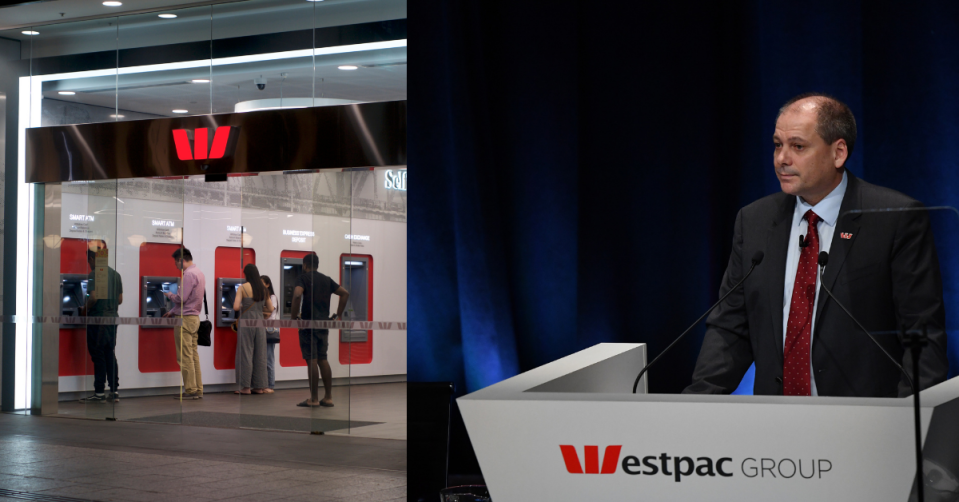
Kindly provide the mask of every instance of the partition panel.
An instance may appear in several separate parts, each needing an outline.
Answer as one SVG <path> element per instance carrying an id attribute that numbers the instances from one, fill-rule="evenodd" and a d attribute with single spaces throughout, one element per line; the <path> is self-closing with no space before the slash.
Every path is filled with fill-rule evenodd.
<path id="1" fill-rule="evenodd" d="M 350 253 L 350 240 L 352 236 L 352 200 L 354 173 L 348 170 L 324 170 L 312 175 L 311 206 L 312 235 L 310 239 L 315 272 L 304 275 L 301 284 L 312 290 L 312 324 L 332 321 L 339 323 L 349 320 L 353 314 L 348 307 L 352 293 L 346 285 L 340 283 L 341 257 Z M 350 433 L 351 375 L 352 365 L 340 361 L 350 361 L 349 351 L 351 347 L 340 343 L 343 336 L 349 336 L 350 330 L 314 326 L 311 331 L 301 330 L 300 335 L 304 359 L 316 361 L 315 369 L 324 381 L 316 385 L 315 396 L 319 401 L 309 400 L 314 432 L 329 432 Z M 326 375 L 331 377 L 333 385 L 326 387 Z M 304 257 L 304 264 L 311 258 Z"/>
<path id="2" fill-rule="evenodd" d="M 117 63 L 119 67 L 117 83 L 115 119 L 119 121 L 190 115 L 212 114 L 211 97 L 211 6 L 203 6 L 126 16 L 119 19 Z"/>

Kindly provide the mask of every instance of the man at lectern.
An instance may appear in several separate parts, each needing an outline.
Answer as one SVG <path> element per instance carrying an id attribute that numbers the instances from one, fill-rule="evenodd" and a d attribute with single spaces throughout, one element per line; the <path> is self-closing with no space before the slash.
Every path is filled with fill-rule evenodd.
<path id="1" fill-rule="evenodd" d="M 735 390 L 751 364 L 755 362 L 755 395 L 810 395 L 888 397 L 911 395 L 911 387 L 902 373 L 820 286 L 819 255 L 825 250 L 829 255 L 822 277 L 826 287 L 870 330 L 889 330 L 875 335 L 880 345 L 912 375 L 911 354 L 894 332 L 898 327 L 915 328 L 920 321 L 928 327 L 929 343 L 921 352 L 919 386 L 925 388 L 946 380 L 948 369 L 942 287 L 939 265 L 927 212 L 919 210 L 884 213 L 846 213 L 851 210 L 922 207 L 919 202 L 900 193 L 859 180 L 844 167 L 856 142 L 856 122 L 847 105 L 828 95 L 813 93 L 793 97 L 780 110 L 773 137 L 774 167 L 783 192 L 767 196 L 741 209 L 735 222 L 732 250 L 719 294 L 726 294 L 749 270 L 752 258 L 762 251 L 762 261 L 747 280 L 707 318 L 707 329 L 690 386 L 683 392 L 727 394 Z"/>

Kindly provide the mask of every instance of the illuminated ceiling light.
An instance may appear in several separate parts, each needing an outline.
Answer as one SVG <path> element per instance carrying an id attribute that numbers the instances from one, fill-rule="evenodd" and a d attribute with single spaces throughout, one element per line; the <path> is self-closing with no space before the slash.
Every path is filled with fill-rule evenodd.
<path id="1" fill-rule="evenodd" d="M 75 91 L 59 91 L 58 94 L 61 95 L 74 95 L 76 94 Z"/>
<path id="2" fill-rule="evenodd" d="M 192 79 L 191 82 L 194 83 L 210 83 L 210 80 L 208 79 Z"/>
<path id="3" fill-rule="evenodd" d="M 22 34 L 31 36 L 35 36 L 41 34 L 37 31 L 28 30 L 26 31 L 22 31 Z"/>
<path id="4" fill-rule="evenodd" d="M 125 116 L 121 114 L 112 114 L 108 117 L 113 118 L 124 118 Z"/>
<path id="5" fill-rule="evenodd" d="M 321 2 L 325 0 L 307 0 L 305 1 L 312 2 Z"/>
<path id="6" fill-rule="evenodd" d="M 189 113 L 188 112 L 188 110 L 182 109 L 176 109 L 172 110 L 172 113 L 181 114 Z"/>
<path id="7" fill-rule="evenodd" d="M 165 19 L 172 19 L 177 18 L 177 15 L 175 14 L 169 13 L 165 13 L 163 14 L 159 14 L 158 17 Z"/>
<path id="8" fill-rule="evenodd" d="M 110 0 L 102 2 L 102 5 L 110 7 L 117 7 L 122 6 L 122 2 L 113 0 Z"/>
<path id="9" fill-rule="evenodd" d="M 271 98 L 258 100 L 242 101 L 237 103 L 234 108 L 234 112 L 239 113 L 267 110 L 290 109 L 324 106 L 330 106 L 357 103 L 360 101 L 331 98 L 297 98 Z"/>
<path id="10" fill-rule="evenodd" d="M 353 65 L 342 65 L 337 67 L 340 70 L 357 70 L 358 68 L 357 66 Z"/>

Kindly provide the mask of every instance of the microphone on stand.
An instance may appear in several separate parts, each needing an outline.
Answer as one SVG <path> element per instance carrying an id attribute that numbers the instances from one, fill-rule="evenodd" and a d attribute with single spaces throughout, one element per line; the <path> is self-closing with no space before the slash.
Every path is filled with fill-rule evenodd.
<path id="1" fill-rule="evenodd" d="M 651 362 L 647 363 L 636 378 L 633 387 L 633 394 L 637 392 L 638 385 L 644 375 L 651 366 L 665 354 L 703 319 L 724 301 L 730 294 L 738 289 L 761 262 L 764 256 L 764 251 L 757 251 L 753 256 L 751 261 L 752 265 L 742 279 L 735 285 L 681 334 L 655 358 Z"/>
<path id="2" fill-rule="evenodd" d="M 821 251 L 818 258 L 819 272 L 819 282 L 822 288 L 828 295 L 856 324 L 901 372 L 907 379 L 913 391 L 915 434 L 915 445 L 917 461 L 916 484 L 918 500 L 924 502 L 924 481 L 922 453 L 919 388 L 917 383 L 904 369 L 879 343 L 873 336 L 832 293 L 821 279 L 829 258 L 827 251 Z M 917 336 L 913 335 L 911 342 L 911 347 L 914 374 L 918 379 L 919 367 L 919 352 L 926 341 L 925 336 L 926 324 L 923 324 L 923 334 Z"/>
<path id="3" fill-rule="evenodd" d="M 818 262 L 820 273 L 820 284 L 822 288 L 835 303 L 845 312 L 848 317 L 854 321 L 857 325 L 887 357 L 906 377 L 916 393 L 916 386 L 909 374 L 904 369 L 879 343 L 873 336 L 851 313 L 832 293 L 822 280 L 824 269 L 828 262 L 829 257 L 828 252 L 824 251 L 819 253 Z"/>

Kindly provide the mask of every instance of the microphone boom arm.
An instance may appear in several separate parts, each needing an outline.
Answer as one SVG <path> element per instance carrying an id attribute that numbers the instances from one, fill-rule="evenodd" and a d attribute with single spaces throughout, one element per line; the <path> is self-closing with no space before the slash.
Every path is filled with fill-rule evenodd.
<path id="1" fill-rule="evenodd" d="M 703 314 L 655 358 L 644 367 L 634 381 L 633 390 L 633 394 L 636 394 L 639 382 L 650 367 L 654 364 L 688 333 L 718 306 L 731 294 L 739 288 L 762 260 L 762 255 L 759 251 L 756 257 L 753 258 L 752 265 L 744 277 Z"/>
<path id="2" fill-rule="evenodd" d="M 856 324 L 872 341 L 884 354 L 902 373 L 908 380 L 914 393 L 918 393 L 918 388 L 913 380 L 900 363 L 896 361 L 874 337 L 851 313 L 833 294 L 825 284 L 822 279 L 825 263 L 820 263 L 819 271 L 820 277 L 819 283 L 822 288 L 829 296 Z"/>

